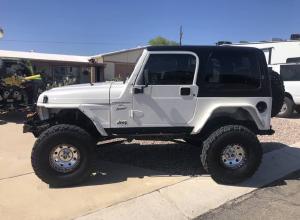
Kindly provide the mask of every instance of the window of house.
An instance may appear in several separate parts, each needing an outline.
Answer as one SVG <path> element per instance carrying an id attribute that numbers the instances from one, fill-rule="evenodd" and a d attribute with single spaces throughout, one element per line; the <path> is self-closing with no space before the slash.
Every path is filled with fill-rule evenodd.
<path id="1" fill-rule="evenodd" d="M 210 56 L 207 63 L 206 67 L 205 80 L 209 85 L 211 87 L 218 87 L 228 89 L 252 89 L 260 87 L 260 77 L 261 75 L 258 63 L 255 54 L 247 52 L 227 51 L 214 51 Z"/>
<path id="2" fill-rule="evenodd" d="M 79 69 L 78 67 L 74 67 L 70 68 L 69 66 L 55 66 L 53 69 L 53 85 L 56 86 L 60 86 L 76 84 L 80 83 L 80 78 Z"/>
<path id="3" fill-rule="evenodd" d="M 280 68 L 280 74 L 283 80 L 286 81 L 300 81 L 300 65 L 281 65 Z"/>
<path id="4" fill-rule="evenodd" d="M 140 84 L 145 84 L 145 80 L 151 85 L 184 85 L 193 84 L 193 80 L 195 72 L 196 66 L 196 56 L 189 54 L 151 54 L 144 68 L 143 76 L 139 83 Z"/>

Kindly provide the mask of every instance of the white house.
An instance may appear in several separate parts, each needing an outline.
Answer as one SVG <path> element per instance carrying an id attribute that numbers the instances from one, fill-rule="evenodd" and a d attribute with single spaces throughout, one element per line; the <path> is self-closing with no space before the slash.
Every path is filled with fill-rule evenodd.
<path id="1" fill-rule="evenodd" d="M 123 80 L 130 75 L 133 70 L 135 65 L 142 53 L 145 47 L 138 47 L 134 48 L 123 50 L 107 53 L 99 54 L 91 57 L 95 59 L 97 63 L 101 63 L 105 64 L 104 72 L 104 76 L 103 78 L 107 80 L 116 79 L 121 79 Z"/>

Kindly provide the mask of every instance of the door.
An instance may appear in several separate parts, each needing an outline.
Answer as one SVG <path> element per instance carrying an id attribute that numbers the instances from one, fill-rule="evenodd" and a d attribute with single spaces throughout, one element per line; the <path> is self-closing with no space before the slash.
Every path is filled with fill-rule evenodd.
<path id="1" fill-rule="evenodd" d="M 196 54 L 189 52 L 170 52 L 166 53 L 158 52 L 150 52 L 147 60 L 133 88 L 133 105 L 132 116 L 137 126 L 148 127 L 189 127 L 189 121 L 193 119 L 196 104 L 196 100 L 198 89 L 196 82 L 196 78 L 199 60 Z"/>

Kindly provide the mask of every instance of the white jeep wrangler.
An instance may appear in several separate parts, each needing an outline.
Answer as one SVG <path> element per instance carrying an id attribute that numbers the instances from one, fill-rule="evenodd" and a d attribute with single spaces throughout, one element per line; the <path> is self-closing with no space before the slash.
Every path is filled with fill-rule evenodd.
<path id="1" fill-rule="evenodd" d="M 260 50 L 254 48 L 205 46 L 162 46 L 158 47 L 149 47 L 145 49 L 129 79 L 125 82 L 110 82 L 68 86 L 49 90 L 40 95 L 37 104 L 37 114 L 30 116 L 24 126 L 24 132 L 31 132 L 38 137 L 32 151 L 32 166 L 37 176 L 46 183 L 56 186 L 64 186 L 79 183 L 91 175 L 96 143 L 100 140 L 127 137 L 128 139 L 161 138 L 176 139 L 181 138 L 189 142 L 203 147 L 201 158 L 202 164 L 216 182 L 227 184 L 234 184 L 242 181 L 254 174 L 262 160 L 262 149 L 256 135 L 273 134 L 270 123 L 271 117 L 276 115 L 282 106 L 284 90 L 281 81 L 273 74 L 269 73 L 264 55 Z M 272 100 L 272 89 L 279 98 Z"/>

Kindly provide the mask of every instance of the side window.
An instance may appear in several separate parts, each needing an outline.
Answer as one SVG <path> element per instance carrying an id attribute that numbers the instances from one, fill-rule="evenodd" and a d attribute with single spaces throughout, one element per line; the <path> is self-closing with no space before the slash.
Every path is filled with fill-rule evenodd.
<path id="1" fill-rule="evenodd" d="M 281 65 L 280 68 L 280 74 L 283 80 L 286 81 L 300 81 L 300 65 Z"/>
<path id="2" fill-rule="evenodd" d="M 150 85 L 187 85 L 192 84 L 195 72 L 196 66 L 196 58 L 194 55 L 186 54 L 151 54 L 144 68 L 143 73 L 143 78 L 142 76 L 137 84 L 143 85 L 146 81 Z"/>
<path id="3" fill-rule="evenodd" d="M 293 58 L 288 58 L 286 61 L 286 63 L 299 63 L 300 61 L 300 57 L 291 57 Z"/>
<path id="4" fill-rule="evenodd" d="M 261 75 L 257 59 L 254 53 L 245 52 L 229 51 L 216 51 L 211 54 L 208 60 L 206 68 L 205 78 L 205 82 L 207 82 L 210 87 L 214 87 L 228 89 L 254 89 L 260 87 L 260 81 Z"/>

